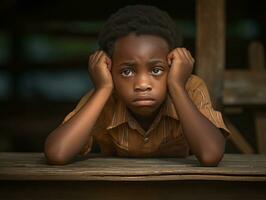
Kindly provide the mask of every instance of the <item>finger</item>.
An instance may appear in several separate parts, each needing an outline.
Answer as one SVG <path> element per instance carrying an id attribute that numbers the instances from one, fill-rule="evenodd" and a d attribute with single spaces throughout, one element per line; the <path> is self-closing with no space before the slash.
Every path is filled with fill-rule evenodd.
<path id="1" fill-rule="evenodd" d="M 176 48 L 174 52 L 172 63 L 173 61 L 177 61 L 184 60 L 185 59 L 183 54 L 181 48 Z"/>
<path id="2" fill-rule="evenodd" d="M 98 51 L 97 55 L 95 57 L 95 61 L 96 63 L 99 62 L 101 55 L 102 57 L 103 51 Z"/>
<path id="3" fill-rule="evenodd" d="M 92 70 L 95 56 L 95 53 L 90 56 L 89 64 L 89 68 L 91 68 Z"/>
<path id="4" fill-rule="evenodd" d="M 97 50 L 91 57 L 90 63 L 91 65 L 92 66 L 95 61 L 95 58 L 98 53 Z"/>
<path id="5" fill-rule="evenodd" d="M 106 63 L 106 56 L 104 52 L 102 50 L 99 54 L 98 58 L 96 62 L 97 64 L 102 63 Z"/>
<path id="6" fill-rule="evenodd" d="M 190 62 L 190 59 L 188 55 L 187 54 L 187 50 L 185 48 L 181 48 L 181 51 L 183 55 L 185 60 L 188 62 Z"/>
<path id="7" fill-rule="evenodd" d="M 187 50 L 188 54 L 189 57 L 192 63 L 196 62 L 195 61 L 195 60 L 192 56 L 190 52 L 190 51 Z"/>
<path id="8" fill-rule="evenodd" d="M 99 51 L 97 51 L 93 59 L 92 64 L 92 68 L 95 68 L 99 62 L 99 58 L 101 54 L 101 52 Z"/>

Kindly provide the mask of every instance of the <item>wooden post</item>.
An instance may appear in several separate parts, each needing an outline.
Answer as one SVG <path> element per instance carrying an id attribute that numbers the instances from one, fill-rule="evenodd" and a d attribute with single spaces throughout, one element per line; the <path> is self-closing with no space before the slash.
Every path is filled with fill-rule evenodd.
<path id="1" fill-rule="evenodd" d="M 266 113 L 264 112 L 255 112 L 255 116 L 254 114 L 255 120 L 256 133 L 257 143 L 258 153 L 262 154 L 266 154 Z"/>
<path id="2" fill-rule="evenodd" d="M 222 107 L 223 81 L 223 75 L 225 63 L 225 0 L 197 0 L 196 4 L 196 21 L 197 25 L 196 44 L 196 72 L 200 77 L 204 79 L 206 83 L 213 101 L 214 107 L 221 109 Z"/>
<path id="3" fill-rule="evenodd" d="M 197 0 L 196 5 L 196 21 L 197 25 L 196 44 L 196 74 L 203 78 L 207 85 L 212 101 L 214 109 L 222 110 L 223 102 L 223 88 L 224 82 L 225 60 L 225 0 Z M 252 153 L 254 152 L 252 148 L 244 138 L 240 132 L 230 123 L 232 135 L 231 139 L 238 148 L 244 153 Z"/>
<path id="4" fill-rule="evenodd" d="M 252 41 L 254 42 L 251 42 L 248 49 L 249 65 L 249 66 L 253 73 L 254 72 L 260 72 L 264 71 L 265 65 L 265 54 L 264 47 L 262 43 L 257 41 Z"/>
<path id="5" fill-rule="evenodd" d="M 265 54 L 264 47 L 261 42 L 255 41 L 249 45 L 248 53 L 249 57 L 249 65 L 251 72 L 250 71 L 250 76 L 255 76 L 255 73 L 260 74 L 265 74 Z M 256 133 L 257 145 L 258 153 L 265 154 L 266 154 L 266 113 L 261 111 L 255 111 L 254 114 L 255 121 Z M 259 89 L 260 93 L 263 93 L 263 89 L 261 88 Z M 265 89 L 265 84 L 263 84 L 263 85 Z M 259 95 L 262 96 L 264 95 Z M 264 103 L 265 105 L 265 100 Z"/>

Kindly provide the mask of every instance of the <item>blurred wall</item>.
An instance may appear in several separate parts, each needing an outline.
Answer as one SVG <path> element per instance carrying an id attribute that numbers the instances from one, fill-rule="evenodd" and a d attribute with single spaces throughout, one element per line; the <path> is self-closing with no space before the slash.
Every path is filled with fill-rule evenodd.
<path id="1" fill-rule="evenodd" d="M 93 3 L 89 1 L 24 1 L 3 1 L 0 5 L 1 18 L 0 37 L 0 127 L 0 151 L 43 151 L 43 144 L 48 134 L 61 123 L 65 115 L 73 109 L 83 94 L 93 87 L 87 69 L 87 63 L 88 55 L 97 49 L 97 35 L 102 25 L 109 15 L 127 4 L 143 3 L 153 5 L 167 11 L 174 19 L 182 31 L 185 46 L 195 55 L 195 37 L 196 33 L 195 14 L 195 1 L 191 0 L 185 1 L 165 1 L 161 2 L 141 1 L 117 1 Z M 262 1 L 226 1 L 226 69 L 248 69 L 247 51 L 248 45 L 251 41 L 258 40 L 264 45 L 266 44 L 265 24 L 266 20 L 265 12 L 266 4 Z M 256 149 L 256 142 L 254 138 L 254 121 L 251 114 L 253 107 L 247 106 L 241 108 L 241 111 L 234 114 L 226 114 L 243 133 L 252 146 Z M 228 142 L 226 150 L 229 153 L 235 153 L 239 151 L 232 143 Z M 97 146 L 93 150 L 98 151 Z"/>

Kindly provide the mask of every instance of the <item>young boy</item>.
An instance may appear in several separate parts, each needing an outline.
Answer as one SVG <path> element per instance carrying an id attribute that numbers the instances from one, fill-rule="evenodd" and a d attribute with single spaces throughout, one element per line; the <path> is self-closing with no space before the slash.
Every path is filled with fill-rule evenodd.
<path id="1" fill-rule="evenodd" d="M 78 154 L 87 155 L 90 151 L 94 140 L 98 143 L 103 154 L 107 156 L 146 157 L 186 157 L 192 152 L 203 166 L 216 166 L 223 157 L 226 136 L 230 134 L 224 123 L 220 112 L 213 109 L 205 83 L 198 77 L 192 74 L 194 60 L 189 51 L 184 48 L 180 48 L 181 44 L 174 22 L 167 13 L 151 6 L 136 5 L 124 7 L 110 17 L 102 29 L 99 38 L 100 50 L 91 55 L 89 59 L 89 72 L 95 87 L 84 96 L 73 111 L 66 116 L 62 124 L 49 135 L 45 143 L 45 154 L 49 164 L 66 164 Z"/>

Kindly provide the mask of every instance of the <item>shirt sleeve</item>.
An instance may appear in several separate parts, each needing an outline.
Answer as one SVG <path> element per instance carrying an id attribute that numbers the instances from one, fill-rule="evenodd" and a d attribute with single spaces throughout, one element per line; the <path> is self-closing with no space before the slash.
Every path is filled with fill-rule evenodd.
<path id="1" fill-rule="evenodd" d="M 92 89 L 82 97 L 75 108 L 71 112 L 67 114 L 62 123 L 63 124 L 73 117 L 83 106 L 85 104 L 92 94 L 94 90 Z M 83 155 L 84 156 L 90 152 L 92 147 L 93 142 L 93 134 L 91 134 L 92 136 L 89 138 L 88 139 L 83 147 L 79 153 L 79 155 Z M 94 126 L 93 130 L 96 129 L 96 126 Z"/>
<path id="2" fill-rule="evenodd" d="M 231 133 L 230 132 L 226 126 L 223 119 L 221 112 L 218 111 L 213 108 L 209 93 L 207 87 L 205 83 L 201 78 L 197 77 L 195 83 L 194 81 L 194 85 L 192 93 L 192 99 L 194 103 L 202 114 L 208 119 L 218 128 L 222 130 L 223 135 L 227 138 L 229 137 Z"/>
<path id="3" fill-rule="evenodd" d="M 67 114 L 62 123 L 63 124 L 75 115 L 81 108 L 85 104 L 92 94 L 94 90 L 91 90 L 83 96 L 79 101 L 75 108 L 71 112 Z"/>

